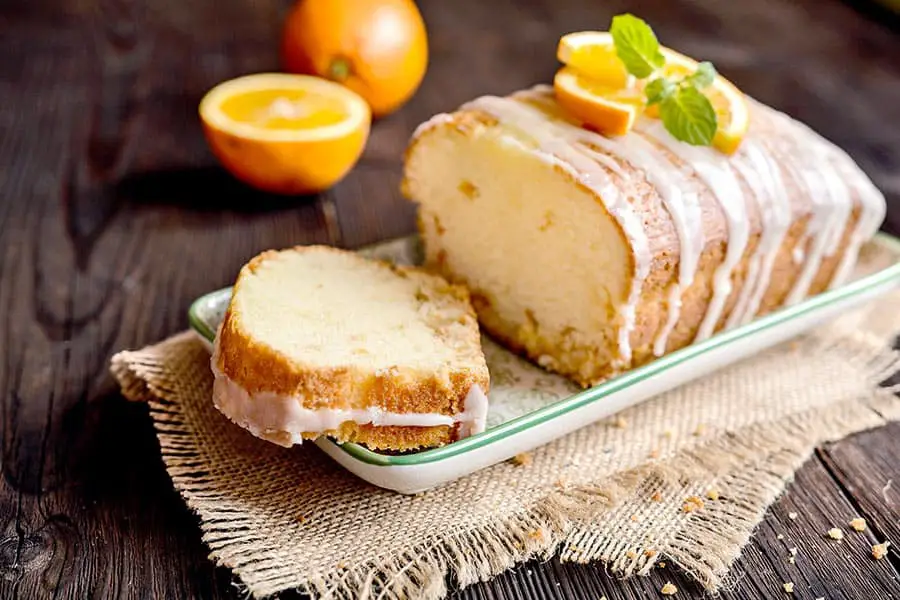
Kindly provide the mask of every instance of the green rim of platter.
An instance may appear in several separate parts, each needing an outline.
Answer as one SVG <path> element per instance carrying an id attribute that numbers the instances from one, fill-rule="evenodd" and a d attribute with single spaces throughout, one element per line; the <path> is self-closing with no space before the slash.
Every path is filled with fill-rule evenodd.
<path id="1" fill-rule="evenodd" d="M 383 466 L 411 466 L 434 462 L 453 457 L 502 440 L 510 436 L 536 426 L 622 390 L 642 381 L 659 375 L 680 364 L 827 306 L 831 303 L 857 295 L 895 280 L 900 282 L 900 262 L 837 289 L 824 292 L 791 307 L 784 308 L 737 328 L 717 334 L 702 342 L 688 346 L 600 384 L 491 428 L 481 433 L 444 446 L 406 454 L 394 455 L 382 454 L 355 443 L 334 444 L 354 458 L 372 465 Z M 194 301 L 189 310 L 189 321 L 192 328 L 209 342 L 213 342 L 216 333 L 202 317 L 202 307 L 211 303 L 220 304 L 231 292 L 231 288 L 225 288 L 203 296 Z M 900 238 L 879 231 L 875 239 L 900 254 Z"/>

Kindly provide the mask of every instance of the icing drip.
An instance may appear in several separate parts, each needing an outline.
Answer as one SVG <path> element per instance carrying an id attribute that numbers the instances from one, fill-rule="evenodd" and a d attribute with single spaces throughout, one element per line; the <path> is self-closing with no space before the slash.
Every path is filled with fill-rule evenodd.
<path id="1" fill-rule="evenodd" d="M 471 387 L 466 396 L 462 413 L 451 415 L 436 413 L 402 413 L 387 411 L 377 407 L 349 409 L 335 408 L 306 408 L 302 398 L 266 392 L 250 393 L 227 376 L 217 367 L 218 351 L 217 345 L 210 365 L 214 374 L 213 393 L 213 402 L 217 409 L 234 422 L 258 437 L 283 445 L 302 444 L 304 433 L 318 433 L 337 429 L 345 422 L 383 426 L 425 427 L 458 425 L 457 435 L 461 439 L 484 431 L 489 401 L 480 386 L 476 384 Z M 288 434 L 288 442 L 284 440 L 283 434 Z"/>
<path id="2" fill-rule="evenodd" d="M 703 230 L 699 198 L 696 187 L 677 166 L 663 156 L 654 145 L 639 135 L 629 135 L 614 139 L 604 138 L 596 144 L 606 150 L 622 157 L 637 168 L 643 170 L 648 180 L 655 188 L 672 219 L 679 241 L 679 264 L 678 283 L 669 290 L 667 321 L 654 339 L 653 350 L 656 357 L 664 354 L 669 335 L 679 320 L 683 294 L 693 282 L 705 238 Z"/>
<path id="3" fill-rule="evenodd" d="M 804 125 L 775 110 L 766 110 L 791 137 L 794 145 L 793 151 L 783 153 L 783 164 L 793 175 L 796 181 L 807 188 L 812 212 L 804 236 L 797 244 L 801 247 L 807 247 L 802 256 L 803 264 L 800 274 L 785 301 L 785 305 L 794 305 L 805 298 L 824 258 L 832 255 L 839 249 L 840 241 L 853 205 L 850 189 L 837 172 L 834 157 L 837 153 L 820 137 Z"/>
<path id="4" fill-rule="evenodd" d="M 663 156 L 654 145 L 638 135 L 630 135 L 613 138 L 608 138 L 576 126 L 575 140 L 595 146 L 624 159 L 633 166 L 642 170 L 646 178 L 655 188 L 673 221 L 679 241 L 679 264 L 678 283 L 669 289 L 667 321 L 654 338 L 653 350 L 656 357 L 664 354 L 669 336 L 680 318 L 683 294 L 693 282 L 705 239 L 698 193 L 694 184 L 681 169 Z M 554 113 L 559 113 L 559 108 L 547 93 L 547 88 L 541 88 L 536 91 L 519 93 L 517 97 L 538 102 Z M 590 151 L 597 160 L 613 162 L 608 155 Z"/>
<path id="5" fill-rule="evenodd" d="M 861 212 L 857 223 L 852 233 L 848 244 L 829 285 L 829 289 L 834 289 L 845 282 L 857 260 L 859 251 L 863 243 L 874 235 L 878 230 L 886 215 L 886 200 L 884 196 L 848 157 L 839 154 L 841 176 L 852 184 L 857 197 L 861 204 Z"/>
<path id="6" fill-rule="evenodd" d="M 666 131 L 660 120 L 641 120 L 637 129 L 663 146 L 690 166 L 713 193 L 721 207 L 727 223 L 728 239 L 725 257 L 713 276 L 713 294 L 694 341 L 702 341 L 710 336 L 719 320 L 732 289 L 731 277 L 746 248 L 749 236 L 749 225 L 743 191 L 726 157 L 711 148 L 690 145 L 677 140 Z M 696 263 L 699 259 L 699 251 L 695 257 L 689 257 Z"/>
<path id="7" fill-rule="evenodd" d="M 651 259 L 648 240 L 641 221 L 628 201 L 620 193 L 609 176 L 609 163 L 612 159 L 598 159 L 598 154 L 576 144 L 578 141 L 601 146 L 607 139 L 562 120 L 549 120 L 545 112 L 522 101 L 524 94 L 519 94 L 515 99 L 490 96 L 482 97 L 464 105 L 462 109 L 479 110 L 514 128 L 534 143 L 540 156 L 545 160 L 563 169 L 581 183 L 593 191 L 604 201 L 606 208 L 619 224 L 633 246 L 635 265 L 635 272 L 626 301 L 618 310 L 622 321 L 618 331 L 619 360 L 626 365 L 631 361 L 630 333 L 635 329 L 636 309 L 644 280 L 649 272 Z M 623 173 L 616 165 L 616 173 Z"/>
<path id="8" fill-rule="evenodd" d="M 791 123 L 801 135 L 814 143 L 821 158 L 819 173 L 833 182 L 838 182 L 832 190 L 847 190 L 847 194 L 840 197 L 850 199 L 839 213 L 846 220 L 853 208 L 853 197 L 859 202 L 859 218 L 850 236 L 848 243 L 829 284 L 830 290 L 844 283 L 857 259 L 859 250 L 863 243 L 876 233 L 886 214 L 886 201 L 884 196 L 849 156 L 820 135 L 804 124 L 778 113 L 782 120 Z M 846 221 L 835 226 L 834 238 L 826 243 L 826 256 L 833 255 L 841 239 Z"/>
<path id="9" fill-rule="evenodd" d="M 792 209 L 780 171 L 772 156 L 757 139 L 745 139 L 740 153 L 733 162 L 734 167 L 751 190 L 760 210 L 761 230 L 757 247 L 748 265 L 748 273 L 740 296 L 732 313 L 726 323 L 726 328 L 747 323 L 756 315 L 765 292 L 769 286 L 776 257 L 791 223 Z"/>

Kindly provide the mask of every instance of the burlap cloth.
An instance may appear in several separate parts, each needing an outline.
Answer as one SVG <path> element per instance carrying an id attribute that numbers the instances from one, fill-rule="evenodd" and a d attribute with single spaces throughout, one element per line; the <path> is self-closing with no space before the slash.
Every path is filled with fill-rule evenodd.
<path id="1" fill-rule="evenodd" d="M 526 464 L 502 463 L 424 494 L 405 496 L 368 485 L 337 465 L 312 444 L 287 450 L 255 438 L 228 421 L 212 407 L 209 353 L 192 333 L 182 333 L 152 347 L 116 354 L 111 366 L 126 398 L 148 402 L 167 472 L 190 508 L 199 515 L 202 534 L 216 562 L 231 568 L 254 596 L 265 596 L 293 588 L 328 597 L 439 598 L 447 592 L 447 573 L 459 587 L 489 578 L 528 558 L 555 553 L 569 561 L 604 561 L 612 571 L 625 575 L 645 573 L 661 558 L 677 564 L 712 592 L 737 576 L 728 570 L 766 511 L 817 444 L 900 418 L 900 401 L 883 382 L 900 367 L 900 357 L 890 344 L 900 325 L 900 294 L 894 293 L 811 333 L 635 407 L 606 422 L 591 425 L 533 452 Z"/>

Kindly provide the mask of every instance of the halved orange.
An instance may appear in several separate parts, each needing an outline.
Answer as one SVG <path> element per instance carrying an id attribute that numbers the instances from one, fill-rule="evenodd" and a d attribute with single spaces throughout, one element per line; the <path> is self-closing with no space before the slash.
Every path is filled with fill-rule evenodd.
<path id="1" fill-rule="evenodd" d="M 624 135 L 630 130 L 636 118 L 644 109 L 644 97 L 642 91 L 626 87 L 613 87 L 598 83 L 594 80 L 569 67 L 564 67 L 557 72 L 554 78 L 554 89 L 557 102 L 567 111 L 590 128 L 607 135 Z"/>
<path id="2" fill-rule="evenodd" d="M 317 192 L 332 186 L 352 168 L 362 153 L 370 129 L 371 115 L 368 104 L 355 92 L 321 78 L 303 75 L 264 73 L 237 78 L 220 84 L 208 92 L 200 103 L 199 112 L 209 144 L 223 165 L 238 178 L 255 187 L 279 194 L 296 194 Z"/>
<path id="3" fill-rule="evenodd" d="M 624 65 L 616 54 L 612 35 L 608 32 L 584 31 L 569 34 L 561 37 L 556 55 L 560 61 L 593 82 L 595 90 L 614 90 L 625 88 L 643 94 L 643 87 L 656 76 L 681 76 L 694 72 L 699 65 L 696 61 L 669 48 L 661 47 L 661 51 L 666 60 L 665 64 L 657 73 L 643 80 L 636 80 L 628 75 Z M 712 145 L 723 153 L 731 154 L 737 149 L 749 126 L 749 112 L 743 94 L 727 79 L 717 73 L 714 82 L 702 91 L 711 101 L 718 117 L 718 126 Z M 647 107 L 648 116 L 658 116 L 658 106 Z M 596 100 L 599 105 L 607 105 L 609 98 L 604 96 Z"/>

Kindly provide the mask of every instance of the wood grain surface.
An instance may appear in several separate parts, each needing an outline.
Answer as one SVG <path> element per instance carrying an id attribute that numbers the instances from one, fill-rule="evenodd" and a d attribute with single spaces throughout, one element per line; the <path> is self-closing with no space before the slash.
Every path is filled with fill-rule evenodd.
<path id="1" fill-rule="evenodd" d="M 886 230 L 900 233 L 900 30 L 887 12 L 831 0 L 648 0 L 644 2 L 553 0 L 423 0 L 420 5 L 430 31 L 431 65 L 421 90 L 403 110 L 376 123 L 363 160 L 345 180 L 320 197 L 281 198 L 253 192 L 219 169 L 202 138 L 196 112 L 199 97 L 216 82 L 241 74 L 278 69 L 277 42 L 286 0 L 0 0 L 0 470 L 0 595 L 4 598 L 242 598 L 230 574 L 209 562 L 196 521 L 176 495 L 164 471 L 146 408 L 123 401 L 106 372 L 112 352 L 153 342 L 186 327 L 185 309 L 194 297 L 230 283 L 242 264 L 263 249 L 318 242 L 353 247 L 413 231 L 415 210 L 398 193 L 401 154 L 413 127 L 429 116 L 483 93 L 502 93 L 551 79 L 557 36 L 568 31 L 606 27 L 612 14 L 632 9 L 652 23 L 663 42 L 710 61 L 748 93 L 803 120 L 848 150 L 890 198 Z M 900 598 L 900 425 L 895 424 L 819 449 L 768 515 L 738 563 L 725 598 L 784 598 L 783 582 L 794 582 L 794 598 Z M 686 576 L 663 567 L 648 577 L 616 581 L 598 565 L 564 565 L 553 561 L 525 564 L 491 581 L 456 593 L 460 598 L 656 598 L 666 580 L 678 585 L 680 599 L 702 595 Z M 886 559 L 873 561 L 870 546 L 886 538 L 897 544 Z M 845 523 L 858 514 L 869 520 L 867 533 L 850 532 Z M 832 526 L 843 526 L 848 537 L 838 544 L 823 535 Z"/>

